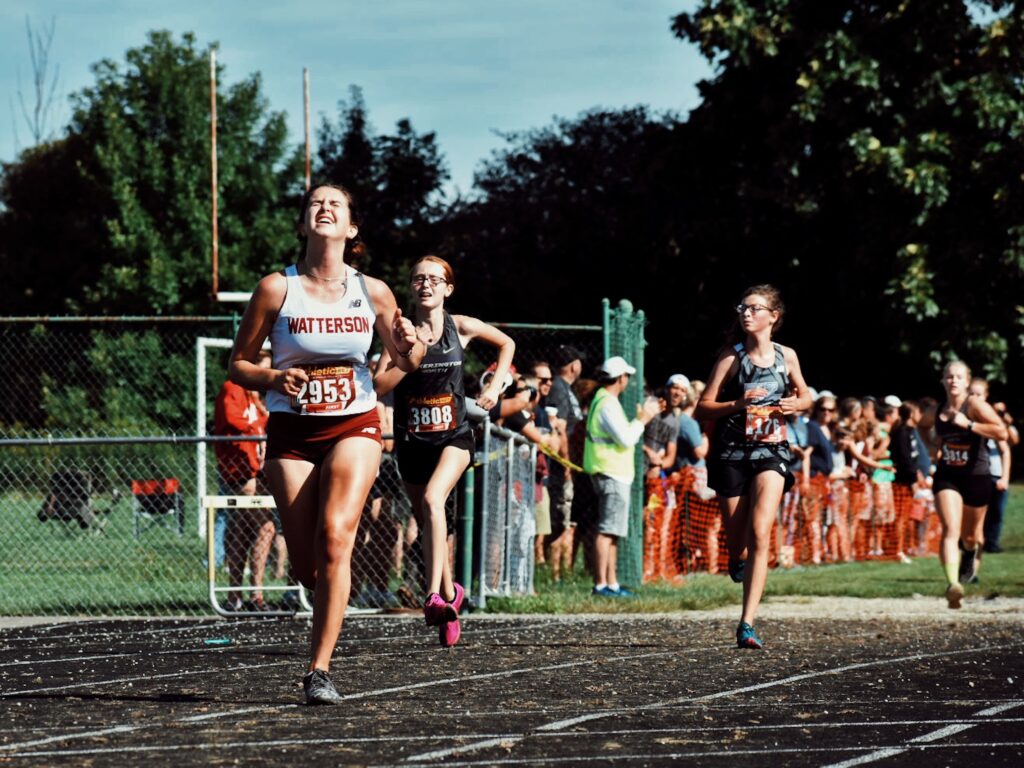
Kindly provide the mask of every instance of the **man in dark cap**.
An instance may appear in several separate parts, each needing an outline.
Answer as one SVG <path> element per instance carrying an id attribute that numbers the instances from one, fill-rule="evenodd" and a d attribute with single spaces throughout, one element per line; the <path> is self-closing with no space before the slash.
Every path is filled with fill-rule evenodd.
<path id="1" fill-rule="evenodd" d="M 550 538 L 551 544 L 550 559 L 552 566 L 552 577 L 558 581 L 562 565 L 570 568 L 573 548 L 574 523 L 571 518 L 574 485 L 571 471 L 567 467 L 555 464 L 548 478 L 548 488 L 550 499 L 551 533 Z M 572 387 L 582 372 L 582 354 L 572 346 L 561 344 L 552 356 L 552 365 L 555 373 L 550 391 L 546 399 L 546 405 L 557 409 L 557 418 L 566 420 L 566 435 L 572 434 L 574 427 L 583 418 L 582 410 Z"/>

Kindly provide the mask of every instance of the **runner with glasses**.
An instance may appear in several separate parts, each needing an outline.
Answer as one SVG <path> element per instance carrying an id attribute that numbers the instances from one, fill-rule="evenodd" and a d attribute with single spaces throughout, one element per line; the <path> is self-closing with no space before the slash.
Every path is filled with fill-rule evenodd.
<path id="1" fill-rule="evenodd" d="M 498 357 L 494 374 L 475 402 L 487 411 L 497 403 L 514 356 L 515 344 L 509 336 L 476 318 L 449 314 L 443 306 L 454 290 L 454 276 L 448 262 L 430 254 L 414 263 L 410 280 L 415 304 L 414 322 L 416 334 L 427 350 L 418 369 L 411 374 L 396 364 L 390 350 L 383 351 L 374 383 L 380 395 L 395 389 L 395 441 L 398 465 L 422 535 L 427 595 L 423 613 L 428 626 L 438 626 L 440 645 L 453 646 L 462 634 L 458 614 L 464 598 L 464 587 L 453 581 L 448 545 L 448 524 L 445 513 L 446 501 L 471 461 L 476 441 L 467 418 L 463 373 L 464 347 L 475 338 L 497 347 Z"/>
<path id="2" fill-rule="evenodd" d="M 735 310 L 737 314 L 736 337 L 740 340 L 719 355 L 693 417 L 699 420 L 716 420 L 709 458 L 709 485 L 716 491 L 727 532 L 730 578 L 743 584 L 743 608 L 736 634 L 738 648 L 761 648 L 763 644 L 752 626 L 767 579 L 770 534 L 784 493 L 795 481 L 789 470 L 792 456 L 787 443 L 786 416 L 811 407 L 811 396 L 803 378 L 795 351 L 772 341 L 774 333 L 781 327 L 784 307 L 778 290 L 768 284 L 747 288 Z"/>

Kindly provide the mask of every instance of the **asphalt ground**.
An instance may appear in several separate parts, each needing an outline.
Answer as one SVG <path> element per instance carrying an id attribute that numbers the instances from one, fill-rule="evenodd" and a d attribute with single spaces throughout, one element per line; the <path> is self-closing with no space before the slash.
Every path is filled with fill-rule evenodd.
<path id="1" fill-rule="evenodd" d="M 767 645 L 761 652 L 734 648 L 735 619 L 687 615 L 545 616 L 468 616 L 459 646 L 441 649 L 435 632 L 414 616 L 358 616 L 347 619 L 331 674 L 345 700 L 338 706 L 304 706 L 300 682 L 306 664 L 309 627 L 305 620 L 120 620 L 53 623 L 0 628 L 0 764 L 63 766 L 233 764 L 276 766 L 399 765 L 584 765 L 819 766 L 888 765 L 1024 766 L 1024 618 L 1019 614 L 970 617 L 942 610 L 921 615 L 827 618 L 763 618 L 757 625 Z"/>

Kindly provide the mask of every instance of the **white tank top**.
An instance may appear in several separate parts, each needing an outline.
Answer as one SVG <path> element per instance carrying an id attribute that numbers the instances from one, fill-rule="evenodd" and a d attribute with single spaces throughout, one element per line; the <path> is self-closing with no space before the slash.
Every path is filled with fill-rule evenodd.
<path id="1" fill-rule="evenodd" d="M 347 290 L 339 301 L 327 305 L 315 300 L 305 293 L 295 264 L 285 269 L 286 297 L 269 335 L 274 368 L 280 370 L 296 367 L 304 368 L 311 378 L 298 397 L 293 398 L 274 390 L 267 392 L 268 411 L 308 415 L 340 416 L 363 413 L 375 408 L 376 398 L 367 361 L 373 336 L 376 311 L 368 295 L 363 275 L 347 265 Z"/>

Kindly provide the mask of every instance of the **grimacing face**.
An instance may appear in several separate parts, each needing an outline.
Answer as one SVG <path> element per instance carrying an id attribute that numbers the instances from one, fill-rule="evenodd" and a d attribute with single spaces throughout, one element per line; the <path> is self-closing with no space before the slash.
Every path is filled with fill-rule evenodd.
<path id="1" fill-rule="evenodd" d="M 303 228 L 305 235 L 315 234 L 327 238 L 336 238 L 353 239 L 359 231 L 353 223 L 348 199 L 344 192 L 334 187 L 323 186 L 315 189 L 311 194 L 304 217 Z"/>

